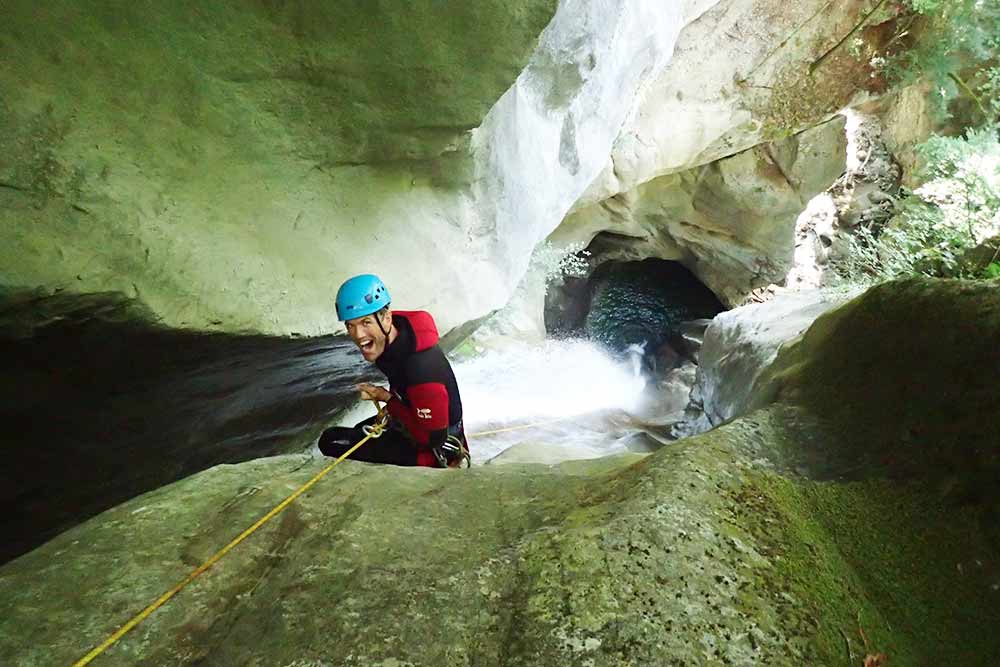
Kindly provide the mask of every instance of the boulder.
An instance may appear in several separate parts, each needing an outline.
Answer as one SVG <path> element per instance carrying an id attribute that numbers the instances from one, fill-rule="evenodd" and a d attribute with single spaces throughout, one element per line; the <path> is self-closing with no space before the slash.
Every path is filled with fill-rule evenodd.
<path id="1" fill-rule="evenodd" d="M 912 281 L 882 286 L 817 320 L 800 342 L 781 353 L 755 411 L 712 431 L 645 456 L 633 454 L 561 465 L 513 464 L 458 472 L 343 463 L 104 653 L 101 664 L 424 665 L 637 665 L 684 664 L 774 665 L 839 664 L 849 655 L 885 653 L 894 664 L 982 665 L 1000 662 L 1000 647 L 992 630 L 1000 621 L 1000 539 L 996 533 L 1000 394 L 995 390 L 1000 314 L 997 284 Z M 208 470 L 112 509 L 0 569 L 0 661 L 27 666 L 70 663 L 95 646 L 321 469 L 325 463 L 305 456 L 282 456 Z M 936 312 L 933 321 L 912 314 Z"/>
<path id="2" fill-rule="evenodd" d="M 841 431 L 842 445 L 826 458 L 856 474 L 868 467 L 899 477 L 928 475 L 945 481 L 952 497 L 986 504 L 998 501 L 997 486 L 990 486 L 1000 470 L 997 448 L 1000 425 L 993 417 L 1000 405 L 993 369 L 1000 367 L 997 327 L 1000 322 L 1000 280 L 971 281 L 913 278 L 880 284 L 841 307 L 819 316 L 797 344 L 781 349 L 776 359 L 755 382 L 758 388 L 749 402 L 749 408 L 765 405 L 776 399 L 803 405 Z"/>
<path id="3" fill-rule="evenodd" d="M 963 253 L 959 261 L 959 268 L 967 275 L 982 275 L 990 271 L 990 265 L 994 266 L 992 277 L 996 277 L 996 268 L 1000 268 L 1000 235 L 985 239 L 977 245 Z"/>
<path id="4" fill-rule="evenodd" d="M 717 425 L 745 413 L 759 388 L 757 384 L 761 374 L 774 360 L 782 346 L 792 342 L 809 327 L 818 316 L 836 306 L 838 302 L 836 295 L 813 290 L 800 292 L 784 291 L 762 304 L 751 304 L 722 313 L 714 318 L 706 330 L 699 358 L 699 384 L 703 408 L 712 425 Z"/>

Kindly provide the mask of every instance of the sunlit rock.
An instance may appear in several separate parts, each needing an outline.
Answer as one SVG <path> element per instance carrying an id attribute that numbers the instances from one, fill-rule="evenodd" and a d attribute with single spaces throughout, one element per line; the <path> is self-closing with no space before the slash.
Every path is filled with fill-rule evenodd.
<path id="1" fill-rule="evenodd" d="M 722 313 L 714 318 L 706 330 L 699 356 L 699 383 L 703 408 L 713 426 L 720 424 L 744 413 L 760 388 L 757 384 L 760 375 L 775 358 L 782 347 L 793 341 L 807 329 L 818 316 L 836 306 L 839 299 L 834 295 L 815 290 L 798 292 L 782 292 L 766 303 L 748 305 Z"/>
<path id="2" fill-rule="evenodd" d="M 731 305 L 739 303 L 753 288 L 782 280 L 793 263 L 795 220 L 810 198 L 828 188 L 844 171 L 846 138 L 841 117 L 776 144 L 764 144 L 698 169 L 663 176 L 569 216 L 554 236 L 562 242 L 588 240 L 601 231 L 615 233 L 621 247 L 634 258 L 653 256 L 680 260 L 723 300 Z"/>
<path id="3" fill-rule="evenodd" d="M 400 304 L 431 309 L 443 331 L 504 305 L 520 278 L 532 247 L 553 228 L 601 169 L 642 82 L 666 66 L 679 32 L 699 2 L 556 3 L 552 0 L 527 0 L 517 3 L 471 3 L 459 9 L 428 3 L 363 8 L 339 2 L 322 8 L 246 7 L 226 2 L 197 12 L 168 7 L 103 10 L 66 2 L 47 5 L 47 20 L 38 21 L 33 3 L 18 3 L 5 14 L 8 31 L 0 56 L 20 65 L 0 73 L 5 95 L 2 122 L 0 250 L 8 285 L 87 292 L 118 291 L 145 302 L 166 324 L 198 328 L 316 334 L 336 327 L 330 298 L 344 276 L 366 270 L 379 271 Z"/>
<path id="4" fill-rule="evenodd" d="M 840 53 L 809 77 L 801 72 L 853 24 L 863 3 L 780 5 L 765 0 L 595 3 L 526 0 L 516 3 L 481 2 L 446 8 L 429 2 L 359 9 L 347 2 L 310 8 L 221 4 L 194 12 L 165 6 L 105 9 L 62 2 L 46 4 L 46 20 L 37 20 L 35 4 L 20 1 L 8 8 L 0 58 L 19 65 L 0 71 L 5 103 L 0 111 L 0 253 L 8 286 L 79 292 L 117 291 L 142 301 L 168 326 L 312 334 L 337 328 L 329 301 L 337 284 L 349 274 L 375 269 L 386 279 L 398 303 L 433 311 L 443 332 L 505 305 L 528 265 L 529 252 L 575 207 L 629 190 L 656 176 L 699 165 L 821 121 L 870 78 L 867 66 Z M 687 232 L 658 250 L 689 253 L 688 260 L 717 291 L 728 289 L 709 273 L 718 260 L 722 276 L 748 263 L 740 251 L 720 252 L 703 238 L 708 232 Z M 801 25 L 801 42 L 781 40 Z M 765 59 L 776 42 L 788 47 Z"/>

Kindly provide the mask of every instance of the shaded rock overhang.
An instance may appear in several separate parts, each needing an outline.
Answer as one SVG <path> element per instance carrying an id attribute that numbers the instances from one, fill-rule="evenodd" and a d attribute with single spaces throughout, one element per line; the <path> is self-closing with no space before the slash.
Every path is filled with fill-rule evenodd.
<path id="1" fill-rule="evenodd" d="M 56 1 L 43 6 L 21 0 L 5 5 L 0 60 L 18 65 L 0 72 L 0 285 L 86 293 L 116 291 L 143 302 L 169 326 L 234 331 L 317 334 L 336 329 L 331 296 L 342 278 L 399 255 L 402 240 L 427 221 L 413 210 L 433 208 L 434 192 L 469 182 L 469 134 L 519 76 L 556 9 L 556 0 L 425 2 L 328 3 L 218 2 L 207 5 Z"/>
<path id="2" fill-rule="evenodd" d="M 19 64 L 0 73 L 0 255 L 3 285 L 80 292 L 117 291 L 145 302 L 167 325 L 229 331 L 317 334 L 336 330 L 330 295 L 345 276 L 377 267 L 407 307 L 431 309 L 445 331 L 503 306 L 527 267 L 529 252 L 576 206 L 630 189 L 656 175 L 701 164 L 820 121 L 850 93 L 871 84 L 864 64 L 832 59 L 812 77 L 799 75 L 855 24 L 865 2 L 779 4 L 769 0 L 580 3 L 531 0 L 443 5 L 431 2 L 366 5 L 338 2 L 315 6 L 221 2 L 208 7 L 50 3 L 43 10 L 21 0 L 8 7 L 0 57 Z M 749 69 L 692 76 L 691 65 L 725 60 Z M 738 48 L 733 58 L 704 59 L 703 49 Z M 771 57 L 764 56 L 793 31 L 798 39 Z M 440 296 L 440 284 L 464 284 L 460 293 Z M 788 100 L 805 100 L 796 114 L 786 114 Z M 668 110 L 678 122 L 664 124 L 655 110 Z"/>

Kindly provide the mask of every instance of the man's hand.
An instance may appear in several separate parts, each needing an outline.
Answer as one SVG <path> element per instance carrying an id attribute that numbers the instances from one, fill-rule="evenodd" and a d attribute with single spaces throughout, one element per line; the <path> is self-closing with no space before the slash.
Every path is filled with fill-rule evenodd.
<path id="1" fill-rule="evenodd" d="M 391 393 L 384 388 L 367 383 L 360 383 L 356 386 L 360 393 L 362 400 L 375 400 L 383 402 L 387 402 L 391 399 Z"/>

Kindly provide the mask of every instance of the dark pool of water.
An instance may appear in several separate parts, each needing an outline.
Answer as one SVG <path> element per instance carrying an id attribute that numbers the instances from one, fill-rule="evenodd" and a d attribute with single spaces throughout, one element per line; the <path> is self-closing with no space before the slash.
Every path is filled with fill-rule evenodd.
<path id="1" fill-rule="evenodd" d="M 614 350 L 622 350 L 629 345 L 646 343 L 648 352 L 654 350 L 662 343 L 674 340 L 679 336 L 681 322 L 713 317 L 725 309 L 717 297 L 686 268 L 677 262 L 650 259 L 636 262 L 608 263 L 599 267 L 590 280 L 591 288 L 590 305 L 584 324 L 584 330 L 588 336 Z"/>

